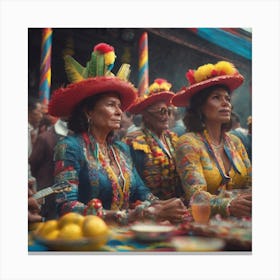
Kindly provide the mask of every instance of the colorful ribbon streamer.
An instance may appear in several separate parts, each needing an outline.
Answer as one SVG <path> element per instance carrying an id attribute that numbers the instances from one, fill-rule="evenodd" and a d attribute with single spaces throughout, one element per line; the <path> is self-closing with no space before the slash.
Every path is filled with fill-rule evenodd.
<path id="1" fill-rule="evenodd" d="M 42 34 L 41 56 L 40 73 L 39 95 L 41 103 L 47 108 L 50 96 L 51 74 L 51 61 L 52 39 L 52 29 L 50 28 L 44 28 Z"/>
<path id="2" fill-rule="evenodd" d="M 143 96 L 147 91 L 149 86 L 149 82 L 148 55 L 148 37 L 147 32 L 144 32 L 141 37 L 139 41 L 139 73 L 138 86 L 139 96 Z"/>

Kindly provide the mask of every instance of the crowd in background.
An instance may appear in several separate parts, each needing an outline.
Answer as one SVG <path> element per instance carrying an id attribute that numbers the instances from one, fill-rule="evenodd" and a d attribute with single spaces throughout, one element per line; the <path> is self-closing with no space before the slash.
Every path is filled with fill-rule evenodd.
<path id="1" fill-rule="evenodd" d="M 53 219 L 71 211 L 86 214 L 96 214 L 108 221 L 113 220 L 120 224 L 146 219 L 161 221 L 179 222 L 190 217 L 189 206 L 196 193 L 204 193 L 211 202 L 211 213 L 226 216 L 233 215 L 237 217 L 250 216 L 251 210 L 251 197 L 229 198 L 225 191 L 251 184 L 252 136 L 252 117 L 248 116 L 248 127 L 242 128 L 237 114 L 233 111 L 230 100 L 230 94 L 243 83 L 243 78 L 231 63 L 215 64 L 210 72 L 215 76 L 198 79 L 189 75 L 190 86 L 185 88 L 183 92 L 176 94 L 171 90 L 171 83 L 164 79 L 156 79 L 150 86 L 145 98 L 137 97 L 137 90 L 126 79 L 106 74 L 111 70 L 110 61 L 113 48 L 104 44 L 93 49 L 95 54 L 105 58 L 105 63 L 100 75 L 105 78 L 86 76 L 81 82 L 74 79 L 69 82 L 76 83 L 77 87 L 66 87 L 65 91 L 57 90 L 53 96 L 48 111 L 37 99 L 29 98 L 28 109 L 28 129 L 29 133 L 28 152 L 28 172 L 29 222 Z M 66 182 L 72 187 L 70 191 L 51 194 L 39 200 L 32 199 L 33 194 L 54 184 Z M 218 72 L 219 67 L 225 67 L 229 72 Z M 216 83 L 212 78 L 217 76 L 222 78 Z"/>

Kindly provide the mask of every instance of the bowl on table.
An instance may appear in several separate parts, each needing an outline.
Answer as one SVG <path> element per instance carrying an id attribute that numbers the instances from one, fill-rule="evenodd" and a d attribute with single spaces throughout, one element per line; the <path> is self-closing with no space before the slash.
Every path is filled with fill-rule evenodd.
<path id="1" fill-rule="evenodd" d="M 222 239 L 206 237 L 202 237 L 182 236 L 176 236 L 172 238 L 171 239 L 171 243 L 178 252 L 203 252 L 220 251 L 224 248 L 225 244 L 225 243 Z"/>
<path id="2" fill-rule="evenodd" d="M 166 240 L 171 237 L 172 233 L 175 229 L 175 227 L 170 225 L 147 224 L 143 223 L 138 223 L 140 224 L 136 224 L 132 225 L 130 229 L 133 234 L 133 237 L 138 240 L 143 241 L 161 241 Z"/>
<path id="3" fill-rule="evenodd" d="M 100 251 L 109 239 L 109 234 L 108 236 L 96 237 L 84 237 L 77 239 L 72 240 L 64 239 L 57 239 L 51 240 L 34 235 L 36 236 L 33 237 L 36 242 L 43 245 L 49 249 L 51 251 Z"/>

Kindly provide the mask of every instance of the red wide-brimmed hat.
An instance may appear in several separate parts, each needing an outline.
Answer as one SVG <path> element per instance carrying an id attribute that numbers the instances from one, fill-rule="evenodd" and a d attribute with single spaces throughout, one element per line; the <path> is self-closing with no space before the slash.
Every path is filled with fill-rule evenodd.
<path id="1" fill-rule="evenodd" d="M 115 92 L 119 94 L 121 101 L 121 107 L 124 112 L 137 99 L 137 90 L 132 83 L 127 80 L 130 73 L 130 65 L 126 64 L 122 65 L 116 76 L 111 71 L 115 61 L 114 47 L 104 43 L 100 43 L 94 47 L 90 60 L 84 67 L 78 63 L 75 59 L 70 56 L 64 56 L 65 68 L 68 79 L 71 83 L 67 87 L 58 89 L 53 92 L 51 99 L 49 103 L 48 111 L 50 115 L 58 117 L 65 117 L 70 115 L 78 104 L 85 99 L 91 96 L 107 92 Z"/>
<path id="2" fill-rule="evenodd" d="M 170 101 L 175 94 L 175 93 L 169 90 L 173 86 L 164 79 L 159 78 L 154 80 L 154 83 L 149 86 L 149 88 L 148 93 L 143 96 L 138 97 L 138 100 L 127 110 L 130 112 L 134 114 L 138 114 L 151 105 L 161 101 L 165 102 L 168 106 L 170 103 Z"/>
<path id="3" fill-rule="evenodd" d="M 171 101 L 174 106 L 181 107 L 188 106 L 192 96 L 204 89 L 216 85 L 223 85 L 227 87 L 231 92 L 242 84 L 244 80 L 244 78 L 238 71 L 232 63 L 225 61 L 220 61 L 214 65 L 212 64 L 206 64 L 199 67 L 195 70 L 190 69 L 186 74 L 186 77 L 190 84 L 188 87 L 184 87 L 178 92 L 174 96 Z"/>

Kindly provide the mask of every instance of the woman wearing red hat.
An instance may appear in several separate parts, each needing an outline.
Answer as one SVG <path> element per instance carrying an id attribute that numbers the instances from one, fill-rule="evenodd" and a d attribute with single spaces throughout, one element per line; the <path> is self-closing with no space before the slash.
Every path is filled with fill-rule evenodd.
<path id="1" fill-rule="evenodd" d="M 179 138 L 176 149 L 176 161 L 177 167 L 186 195 L 186 199 L 191 203 L 196 193 L 201 192 L 206 194 L 210 201 L 212 215 L 218 213 L 224 216 L 232 215 L 238 217 L 251 216 L 251 209 L 252 205 L 251 194 L 234 196 L 231 196 L 231 190 L 251 186 L 251 164 L 245 149 L 240 140 L 227 132 L 230 128 L 230 120 L 232 108 L 231 101 L 231 95 L 232 91 L 241 85 L 244 79 L 238 72 L 232 63 L 221 61 L 216 64 L 208 64 L 201 66 L 196 70 L 189 70 L 186 75 L 189 82 L 190 86 L 184 88 L 173 97 L 172 102 L 175 106 L 188 106 L 184 122 L 187 128 L 188 132 Z"/>
<path id="2" fill-rule="evenodd" d="M 136 88 L 126 80 L 129 74 L 129 65 L 123 65 L 115 77 L 110 71 L 115 61 L 114 48 L 106 44 L 103 43 L 96 45 L 86 68 L 82 66 L 70 56 L 65 58 L 65 66 L 68 76 L 72 83 L 65 88 L 58 89 L 52 96 L 49 106 L 49 113 L 54 116 L 61 117 L 68 117 L 68 127 L 73 131 L 75 135 L 67 136 L 57 144 L 55 151 L 55 182 L 67 181 L 71 186 L 71 191 L 57 194 L 57 207 L 58 215 L 62 215 L 68 212 L 76 212 L 84 214 L 95 214 L 101 216 L 107 221 L 112 221 L 125 224 L 138 219 L 152 218 L 158 220 L 180 221 L 185 212 L 185 208 L 179 199 L 162 202 L 155 197 L 143 183 L 134 167 L 129 151 L 129 147 L 124 143 L 114 140 L 113 131 L 120 128 L 121 116 L 123 111 L 127 109 L 136 99 Z M 131 209 L 131 204 L 140 201 L 135 209 Z"/>
<path id="3" fill-rule="evenodd" d="M 168 130 L 169 126 L 170 106 L 170 101 L 174 94 L 170 89 L 172 85 L 163 79 L 157 79 L 150 85 L 148 94 L 139 98 L 138 102 L 128 109 L 130 112 L 142 115 L 142 127 L 141 129 L 128 134 L 124 140 L 130 146 L 132 156 L 139 174 L 145 183 L 150 189 L 152 193 L 161 199 L 167 199 L 177 197 L 181 195 L 181 185 L 179 177 L 176 170 L 174 148 L 178 138 L 176 134 Z"/>

